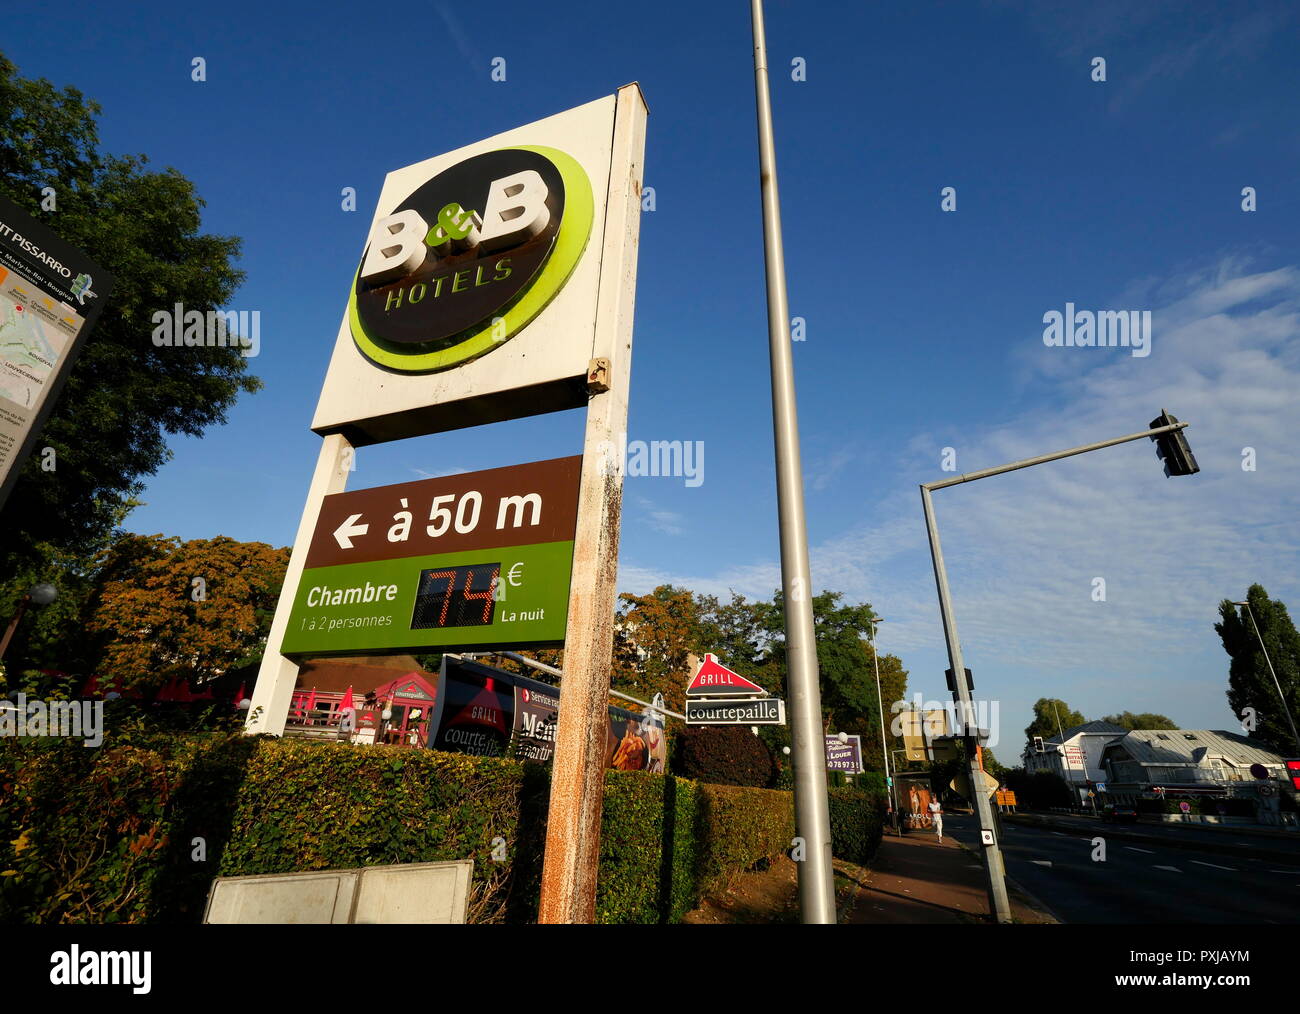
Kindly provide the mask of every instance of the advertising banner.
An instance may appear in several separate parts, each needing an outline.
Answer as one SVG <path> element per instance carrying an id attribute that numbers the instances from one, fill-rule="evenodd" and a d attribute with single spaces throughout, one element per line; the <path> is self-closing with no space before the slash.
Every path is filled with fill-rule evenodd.
<path id="1" fill-rule="evenodd" d="M 827 770 L 838 771 L 848 774 L 858 774 L 864 771 L 862 756 L 861 737 L 857 735 L 849 735 L 847 743 L 841 741 L 837 733 L 825 735 L 826 763 Z"/>
<path id="2" fill-rule="evenodd" d="M 67 375 L 112 286 L 114 280 L 82 252 L 59 237 L 6 198 L 0 196 L 0 508 L 5 502 L 14 482 L 58 396 Z"/>
<path id="3" fill-rule="evenodd" d="M 488 756 L 505 756 L 513 741 L 515 758 L 542 763 L 552 760 L 560 701 L 557 687 L 474 662 L 444 656 L 428 745 L 434 749 Z M 605 765 L 621 770 L 664 771 L 667 753 L 663 715 L 650 712 L 641 714 L 610 707 Z"/>
<path id="4" fill-rule="evenodd" d="M 327 655 L 398 649 L 476 648 L 561 644 L 565 636 L 581 457 L 572 457 L 325 496 L 282 643 L 285 655 Z"/>
<path id="5" fill-rule="evenodd" d="M 918 828 L 930 826 L 931 820 L 928 808 L 932 798 L 929 781 L 929 774 L 915 777 L 900 775 L 897 780 L 898 803 L 907 827 Z"/>

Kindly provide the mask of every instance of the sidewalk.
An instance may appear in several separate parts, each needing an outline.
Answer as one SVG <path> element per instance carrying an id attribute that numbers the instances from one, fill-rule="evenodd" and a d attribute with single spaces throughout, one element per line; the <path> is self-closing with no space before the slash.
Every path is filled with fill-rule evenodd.
<path id="1" fill-rule="evenodd" d="M 948 837 L 940 845 L 932 832 L 915 832 L 899 837 L 885 835 L 870 869 L 836 861 L 836 873 L 850 881 L 850 891 L 842 902 L 843 922 L 850 924 L 938 924 L 987 922 L 988 904 L 984 869 L 976 856 Z M 1023 923 L 1056 923 L 1056 919 L 1008 883 L 1013 920 Z"/>

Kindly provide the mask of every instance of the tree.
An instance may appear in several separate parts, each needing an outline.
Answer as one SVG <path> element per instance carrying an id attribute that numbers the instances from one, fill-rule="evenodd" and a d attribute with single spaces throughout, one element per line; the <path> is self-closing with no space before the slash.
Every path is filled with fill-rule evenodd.
<path id="1" fill-rule="evenodd" d="M 1072 728 L 1086 723 L 1087 719 L 1079 712 L 1073 711 L 1062 699 L 1040 698 L 1033 707 L 1034 720 L 1025 730 L 1026 740 L 1031 742 L 1036 735 L 1045 739 L 1058 735 L 1058 731 L 1067 731 Z"/>
<path id="2" fill-rule="evenodd" d="M 843 593 L 824 591 L 813 598 L 814 634 L 816 641 L 824 724 L 845 731 L 847 722 L 877 720 L 879 713 L 874 671 L 871 665 L 868 637 L 875 615 L 870 605 L 842 606 Z M 762 604 L 761 620 L 769 645 L 765 667 L 780 677 L 780 684 L 784 690 L 786 682 L 785 631 L 785 612 L 782 592 L 777 589 L 771 603 Z"/>
<path id="3" fill-rule="evenodd" d="M 615 630 L 611 687 L 650 702 L 654 694 L 663 693 L 667 708 L 681 713 L 684 707 L 688 660 L 690 653 L 702 653 L 701 646 L 706 640 L 699 604 L 691 591 L 664 584 L 647 595 L 621 594 Z"/>
<path id="4" fill-rule="evenodd" d="M 1001 781 L 1005 776 L 1008 769 L 997 760 L 991 749 L 984 747 L 981 751 L 983 769 L 988 773 Z"/>
<path id="5" fill-rule="evenodd" d="M 1174 730 L 1180 728 L 1178 724 L 1166 716 L 1155 713 L 1134 713 L 1126 711 L 1118 714 L 1106 716 L 1101 720 L 1131 730 L 1139 729 L 1150 730 Z"/>
<path id="6" fill-rule="evenodd" d="M 880 710 L 869 636 L 875 615 L 870 604 L 842 605 L 843 593 L 824 591 L 813 598 L 814 636 L 816 641 L 824 729 L 861 735 L 866 769 L 883 771 L 883 756 L 880 744 Z M 777 589 L 771 602 L 753 603 L 763 653 L 755 681 L 773 693 L 788 697 L 784 602 L 782 592 Z M 881 689 L 889 749 L 902 745 L 889 731 L 893 721 L 892 703 L 906 697 L 907 672 L 895 655 L 880 656 Z M 790 745 L 789 727 L 769 726 L 759 732 L 778 759 L 784 746 Z"/>
<path id="7" fill-rule="evenodd" d="M 1252 584 L 1246 598 L 1259 629 L 1259 637 L 1249 615 L 1226 599 L 1219 606 L 1221 621 L 1214 625 L 1231 660 L 1227 693 L 1229 704 L 1250 737 L 1287 756 L 1295 756 L 1300 748 L 1292 734 L 1260 641 L 1261 636 L 1292 717 L 1300 713 L 1300 637 L 1283 602 L 1270 599 L 1262 585 Z"/>
<path id="8" fill-rule="evenodd" d="M 0 192 L 113 273 L 116 284 L 40 436 L 41 445 L 55 448 L 56 469 L 43 472 L 40 454 L 28 459 L 5 507 L 0 528 L 0 573 L 8 574 L 38 557 L 42 546 L 86 556 L 113 531 L 124 506 L 169 456 L 165 437 L 175 434 L 199 437 L 211 426 L 222 423 L 239 393 L 256 391 L 261 383 L 247 373 L 247 360 L 233 347 L 156 348 L 152 343 L 153 313 L 179 305 L 205 313 L 228 304 L 244 276 L 232 264 L 240 249 L 239 239 L 200 233 L 202 203 L 190 181 L 176 170 L 148 171 L 145 156 L 119 157 L 100 153 L 96 120 L 101 108 L 73 88 L 57 89 L 49 81 L 20 78 L 13 63 L 0 54 Z M 44 187 L 54 188 L 56 211 L 41 210 Z"/>
<path id="9" fill-rule="evenodd" d="M 39 545 L 34 559 L 18 565 L 0 585 L 0 624 L 16 613 L 23 598 L 38 582 L 54 585 L 58 596 L 51 605 L 27 608 L 7 651 L 11 684 L 30 693 L 49 695 L 60 682 L 40 675 L 38 669 L 57 670 L 76 676 L 71 691 L 79 689 L 88 673 L 93 672 L 99 656 L 95 640 L 85 629 L 87 606 L 98 586 L 100 569 L 115 538 L 123 536 L 121 531 L 100 541 L 91 551 L 79 553 L 46 544 Z M 128 501 L 115 513 L 115 526 L 122 522 L 136 501 Z"/>
<path id="10" fill-rule="evenodd" d="M 176 537 L 126 535 L 113 545 L 101 570 L 101 584 L 91 604 L 88 629 L 103 640 L 98 674 L 131 687 L 158 688 L 176 676 L 200 683 L 257 660 L 262 654 L 287 567 L 289 549 L 275 549 L 263 543 L 242 543 L 226 537 L 182 543 Z"/>

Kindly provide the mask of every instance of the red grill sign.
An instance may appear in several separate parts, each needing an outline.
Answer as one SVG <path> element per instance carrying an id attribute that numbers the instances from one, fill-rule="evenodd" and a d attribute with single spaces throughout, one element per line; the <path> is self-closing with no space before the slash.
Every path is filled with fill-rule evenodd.
<path id="1" fill-rule="evenodd" d="M 719 663 L 714 655 L 710 653 L 705 655 L 702 664 L 688 685 L 686 693 L 691 697 L 750 697 L 767 694 L 766 690 L 729 669 Z"/>

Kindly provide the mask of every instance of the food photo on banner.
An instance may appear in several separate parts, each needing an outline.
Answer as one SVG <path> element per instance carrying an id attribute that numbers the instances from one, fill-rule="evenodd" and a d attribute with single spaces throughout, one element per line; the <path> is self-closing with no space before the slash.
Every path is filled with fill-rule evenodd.
<path id="1" fill-rule="evenodd" d="M 427 743 L 432 749 L 488 756 L 505 756 L 513 743 L 515 758 L 542 763 L 552 760 L 560 701 L 559 688 L 476 662 L 444 655 L 440 669 L 438 692 Z M 667 745 L 663 714 L 651 710 L 641 714 L 610 706 L 607 739 L 606 766 L 624 770 L 641 770 L 661 773 L 666 769 Z"/>

